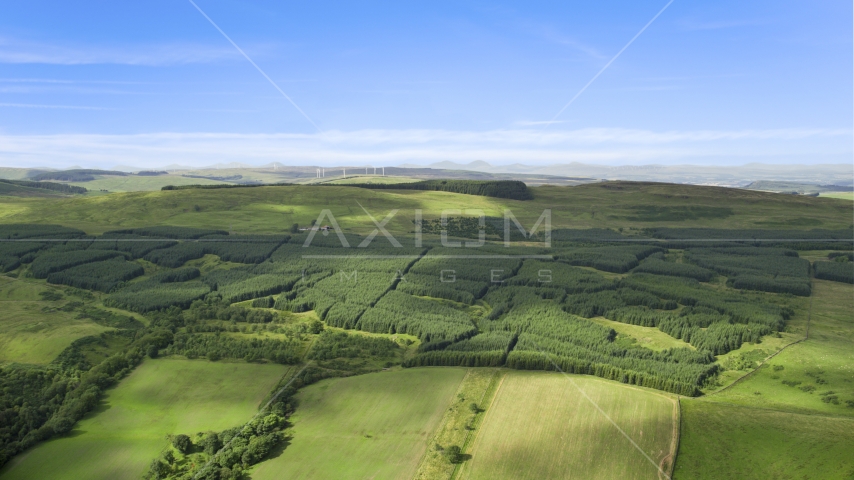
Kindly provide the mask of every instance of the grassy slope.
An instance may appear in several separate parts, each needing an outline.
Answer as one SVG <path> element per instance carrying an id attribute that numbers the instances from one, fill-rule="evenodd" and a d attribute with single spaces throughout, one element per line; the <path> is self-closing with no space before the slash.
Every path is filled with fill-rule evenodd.
<path id="1" fill-rule="evenodd" d="M 704 398 L 683 401 L 682 434 L 675 479 L 724 478 L 769 478 L 846 479 L 854 477 L 854 465 L 850 453 L 854 446 L 854 409 L 846 406 L 845 401 L 854 399 L 854 285 L 815 280 L 809 340 L 793 345 L 769 361 L 767 365 L 746 380 L 720 393 Z M 782 380 L 794 380 L 817 387 L 813 394 L 782 384 Z M 820 392 L 833 391 L 839 396 L 839 405 L 821 402 Z M 813 377 L 805 374 L 819 372 L 825 383 L 819 385 Z M 774 371 L 773 366 L 783 366 L 782 370 Z"/>
<path id="2" fill-rule="evenodd" d="M 348 378 L 327 380 L 305 388 L 297 395 L 300 405 L 293 419 L 293 441 L 281 454 L 260 464 L 251 475 L 254 480 L 287 478 L 292 479 L 381 479 L 412 478 L 425 449 L 427 442 L 449 404 L 465 373 L 463 368 L 418 368 L 377 373 Z"/>
<path id="3" fill-rule="evenodd" d="M 7 277 L 0 277 L 0 362 L 10 362 L 44 364 L 51 362 L 56 356 L 74 340 L 84 336 L 97 334 L 110 329 L 96 324 L 88 320 L 75 319 L 76 314 L 54 310 L 64 301 L 48 302 L 43 300 L 38 293 L 52 289 L 40 284 L 14 280 Z"/>
<path id="4" fill-rule="evenodd" d="M 854 477 L 854 419 L 797 414 L 696 400 L 682 400 L 682 433 L 674 476 L 674 480 L 729 479 L 814 479 L 818 480 L 847 479 Z"/>
<path id="5" fill-rule="evenodd" d="M 84 182 L 73 182 L 69 184 L 83 187 L 91 191 L 97 191 L 103 189 L 112 192 L 153 191 L 159 191 L 163 186 L 170 185 L 188 185 L 199 184 L 203 185 L 214 184 L 227 184 L 231 182 L 226 182 L 201 178 L 191 178 L 178 175 L 140 176 L 98 176 L 95 180 Z"/>
<path id="6" fill-rule="evenodd" d="M 282 232 L 295 222 L 305 226 L 318 217 L 322 209 L 330 208 L 343 228 L 367 233 L 373 230 L 373 223 L 354 201 L 358 201 L 379 218 L 395 208 L 402 210 L 387 226 L 392 231 L 411 232 L 415 208 L 424 209 L 424 218 L 438 218 L 444 209 L 479 209 L 492 216 L 502 216 L 507 207 L 525 224 L 532 225 L 546 207 L 552 209 L 553 226 L 574 228 L 605 227 L 643 228 L 653 226 L 705 227 L 722 228 L 849 227 L 854 205 L 836 200 L 713 187 L 613 182 L 572 187 L 536 187 L 534 201 L 517 201 L 440 192 L 373 190 L 344 187 L 319 186 L 267 187 L 220 190 L 191 190 L 119 193 L 101 196 L 45 199 L 0 197 L 0 222 L 6 223 L 40 221 L 74 226 L 95 233 L 114 228 L 160 224 L 220 228 L 234 227 L 236 232 Z M 669 219 L 668 213 L 686 207 L 717 207 L 731 207 L 732 215 L 719 218 L 700 217 L 679 221 Z M 629 207 L 664 207 L 664 216 L 653 220 L 637 220 L 637 213 Z M 201 212 L 194 211 L 193 205 L 202 206 Z"/>
<path id="7" fill-rule="evenodd" d="M 607 319 L 603 317 L 592 317 L 590 320 L 606 327 L 614 329 L 619 335 L 633 339 L 635 344 L 654 350 L 659 351 L 671 348 L 687 348 L 692 349 L 696 349 L 688 343 L 682 340 L 674 338 L 655 327 L 646 327 L 618 322 Z"/>
<path id="8" fill-rule="evenodd" d="M 215 363 L 200 361 L 162 359 L 148 360 L 108 393 L 102 407 L 77 424 L 70 435 L 41 444 L 17 457 L 0 472 L 1 479 L 139 479 L 148 465 L 167 444 L 166 435 L 224 429 L 238 425 L 250 419 L 260 404 L 286 370 L 284 366 L 237 363 Z"/>
<path id="9" fill-rule="evenodd" d="M 831 192 L 827 193 L 821 193 L 820 196 L 821 197 L 833 198 L 847 200 L 854 200 L 854 192 Z"/>
<path id="10" fill-rule="evenodd" d="M 793 345 L 769 361 L 767 365 L 750 378 L 721 393 L 709 397 L 710 401 L 733 403 L 751 406 L 803 412 L 820 412 L 824 414 L 854 416 L 854 408 L 845 407 L 844 400 L 854 400 L 854 285 L 815 279 L 809 340 Z M 839 406 L 822 402 L 819 394 L 829 390 L 836 392 L 840 400 Z M 797 388 L 782 384 L 783 380 L 801 381 L 802 385 L 813 385 L 817 390 L 813 393 L 807 393 Z M 816 378 L 806 374 L 824 372 L 817 376 L 828 383 L 816 383 Z M 775 371 L 772 366 L 782 366 L 783 370 Z"/>
<path id="11" fill-rule="evenodd" d="M 656 479 L 659 470 L 634 448 L 579 392 L 565 376 L 556 373 L 509 371 L 501 385 L 493 403 L 488 410 L 472 451 L 472 458 L 463 469 L 461 479 L 557 479 L 572 478 L 595 479 Z M 656 461 L 660 461 L 670 454 L 674 425 L 674 401 L 666 395 L 643 389 L 628 387 L 591 377 L 573 375 L 572 379 L 632 438 Z"/>

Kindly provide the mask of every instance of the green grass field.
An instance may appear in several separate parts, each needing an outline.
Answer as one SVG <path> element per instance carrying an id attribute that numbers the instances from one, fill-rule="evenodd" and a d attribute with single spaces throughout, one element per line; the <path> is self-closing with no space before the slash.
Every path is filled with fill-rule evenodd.
<path id="1" fill-rule="evenodd" d="M 589 320 L 615 330 L 618 334 L 618 343 L 623 337 L 636 344 L 654 350 L 659 351 L 671 348 L 684 348 L 695 349 L 693 346 L 679 339 L 674 338 L 655 327 L 646 327 L 613 321 L 602 317 L 594 317 Z"/>
<path id="2" fill-rule="evenodd" d="M 591 479 L 659 479 L 659 469 L 633 447 L 604 416 L 591 405 L 563 374 L 544 372 L 509 371 L 501 384 L 493 402 L 489 407 L 471 451 L 472 458 L 465 464 L 458 479 L 563 479 L 568 478 Z M 654 391 L 630 387 L 586 376 L 573 375 L 572 380 L 594 401 L 657 463 L 665 464 L 671 453 L 675 423 L 675 403 L 672 397 Z"/>
<path id="3" fill-rule="evenodd" d="M 851 224 L 854 205 L 837 200 L 700 186 L 613 182 L 566 187 L 545 186 L 533 188 L 535 200 L 521 201 L 439 192 L 380 190 L 326 186 L 263 187 L 219 190 L 187 190 L 117 193 L 108 195 L 45 199 L 33 198 L 0 197 L 0 223 L 30 222 L 34 217 L 45 223 L 55 223 L 81 228 L 93 234 L 120 227 L 163 225 L 233 229 L 240 233 L 285 231 L 294 223 L 305 225 L 316 219 L 322 209 L 331 209 L 343 229 L 365 233 L 373 231 L 373 223 L 354 201 L 359 202 L 379 219 L 394 208 L 402 211 L 386 226 L 393 232 L 411 232 L 415 209 L 423 209 L 425 219 L 438 218 L 445 209 L 473 209 L 483 211 L 486 215 L 502 217 L 505 209 L 510 209 L 524 224 L 533 225 L 545 209 L 552 209 L 552 226 L 570 228 L 611 227 L 641 228 L 656 226 L 727 228 L 775 228 L 799 226 L 806 220 L 809 227 L 846 228 Z"/>
<path id="4" fill-rule="evenodd" d="M 854 192 L 832 192 L 830 193 L 821 193 L 819 197 L 833 198 L 847 200 L 854 200 Z"/>
<path id="5" fill-rule="evenodd" d="M 149 464 L 168 443 L 165 435 L 231 428 L 247 421 L 256 413 L 260 403 L 276 384 L 287 369 L 283 366 L 240 363 L 223 363 L 170 359 L 146 360 L 115 388 L 109 390 L 102 406 L 79 422 L 70 434 L 41 444 L 15 458 L 0 473 L 1 479 L 102 479 L 106 480 L 139 479 L 145 472 Z"/>
<path id="6" fill-rule="evenodd" d="M 112 192 L 154 191 L 158 191 L 163 187 L 167 185 L 195 185 L 226 184 L 230 183 L 210 179 L 185 177 L 178 175 L 140 176 L 133 175 L 131 176 L 99 176 L 94 180 L 83 182 L 73 182 L 68 184 L 84 187 L 94 194 L 103 189 Z"/>
<path id="7" fill-rule="evenodd" d="M 846 400 L 854 401 L 854 285 L 821 280 L 814 280 L 814 292 L 809 340 L 791 346 L 773 358 L 755 374 L 748 379 L 718 394 L 711 396 L 709 400 L 805 413 L 820 412 L 824 414 L 854 416 L 854 408 L 846 406 Z M 838 398 L 838 403 L 823 402 L 821 393 L 832 391 Z M 795 386 L 784 385 L 782 381 L 801 382 Z M 814 387 L 814 391 L 808 393 L 800 388 L 809 386 Z"/>
<path id="8" fill-rule="evenodd" d="M 690 400 L 682 400 L 682 431 L 679 452 L 673 478 L 677 480 L 730 479 L 785 479 L 846 480 L 854 478 L 854 420 L 845 418 L 807 415 L 711 402 L 702 399 Z"/>
<path id="9" fill-rule="evenodd" d="M 75 319 L 76 313 L 60 311 L 55 308 L 66 302 L 49 302 L 40 297 L 39 293 L 54 289 L 43 284 L 17 280 L 6 277 L 0 277 L 0 362 L 10 362 L 44 364 L 50 363 L 58 354 L 76 339 L 85 336 L 98 334 L 111 329 L 94 323 L 89 320 Z"/>
<path id="10" fill-rule="evenodd" d="M 293 418 L 293 441 L 282 453 L 260 464 L 252 473 L 253 480 L 276 479 L 411 479 L 432 435 L 467 371 L 461 368 L 418 368 L 375 373 L 348 378 L 325 380 L 305 388 L 297 395 L 299 406 Z"/>

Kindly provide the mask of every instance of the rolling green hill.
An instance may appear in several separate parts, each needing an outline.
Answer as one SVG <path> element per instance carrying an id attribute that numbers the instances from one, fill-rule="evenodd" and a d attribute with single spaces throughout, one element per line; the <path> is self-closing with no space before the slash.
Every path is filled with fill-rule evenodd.
<path id="1" fill-rule="evenodd" d="M 54 200 L 0 198 L 0 221 L 7 223 L 26 222 L 37 217 L 40 222 L 72 225 L 94 234 L 113 228 L 143 226 L 158 224 L 227 229 L 248 233 L 270 233 L 284 231 L 294 223 L 307 226 L 324 209 L 329 209 L 345 230 L 368 233 L 374 228 L 371 220 L 355 203 L 360 203 L 374 215 L 383 217 L 393 209 L 401 209 L 386 227 L 397 232 L 411 232 L 415 209 L 421 209 L 425 218 L 438 218 L 443 210 L 480 210 L 489 216 L 502 217 L 506 208 L 527 225 L 533 225 L 545 209 L 552 209 L 552 226 L 567 228 L 643 228 L 658 226 L 729 228 L 850 228 L 854 205 L 829 199 L 700 186 L 620 182 L 610 182 L 570 187 L 533 187 L 534 200 L 519 201 L 441 192 L 374 190 L 346 187 L 293 186 L 214 190 L 188 190 L 120 193 L 103 196 Z"/>

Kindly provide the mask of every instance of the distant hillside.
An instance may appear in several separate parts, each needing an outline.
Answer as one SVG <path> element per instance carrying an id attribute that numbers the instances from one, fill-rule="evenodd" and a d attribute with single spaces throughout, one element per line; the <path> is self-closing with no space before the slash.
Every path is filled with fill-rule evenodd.
<path id="1" fill-rule="evenodd" d="M 21 196 L 50 196 L 58 194 L 82 194 L 87 192 L 87 189 L 81 187 L 55 183 L 47 182 L 39 182 L 19 180 L 0 180 L 0 194 L 4 195 Z"/>
<path id="2" fill-rule="evenodd" d="M 854 191 L 854 186 L 834 185 L 823 185 L 807 183 L 772 181 L 756 181 L 746 186 L 745 189 L 783 193 L 802 194 L 815 194 L 833 192 L 850 192 Z"/>
<path id="3" fill-rule="evenodd" d="M 32 177 L 33 180 L 38 181 L 51 180 L 69 182 L 82 182 L 94 180 L 96 175 L 128 176 L 126 172 L 88 169 L 74 169 L 72 170 L 46 172 L 40 173 Z"/>

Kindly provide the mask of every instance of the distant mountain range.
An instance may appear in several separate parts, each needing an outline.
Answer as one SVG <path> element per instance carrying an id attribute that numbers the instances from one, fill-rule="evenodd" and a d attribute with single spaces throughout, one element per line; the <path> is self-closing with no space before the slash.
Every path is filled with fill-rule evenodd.
<path id="1" fill-rule="evenodd" d="M 492 165 L 484 161 L 465 163 L 443 161 L 425 165 L 405 164 L 394 167 L 386 166 L 385 171 L 387 175 L 406 176 L 425 178 L 509 179 L 514 178 L 534 184 L 552 183 L 565 185 L 600 180 L 656 181 L 662 182 L 756 188 L 756 182 L 789 182 L 801 185 L 812 185 L 850 187 L 854 186 L 854 166 L 847 164 L 825 164 L 813 165 L 769 164 L 753 163 L 740 166 L 678 165 L 633 165 L 611 166 L 574 163 L 546 165 L 526 165 L 518 163 L 507 165 Z M 175 164 L 157 168 L 172 173 L 205 171 L 204 175 L 210 176 L 212 170 L 229 170 L 228 175 L 238 174 L 238 170 L 265 170 L 283 177 L 306 178 L 315 177 L 317 169 L 324 169 L 328 174 L 346 171 L 356 174 L 365 166 L 340 166 L 336 167 L 294 166 L 276 162 L 263 165 L 251 165 L 237 162 L 198 167 Z M 57 171 L 52 169 L 0 168 L 0 178 L 13 179 L 26 179 L 42 172 Z M 125 165 L 117 165 L 114 170 L 124 172 L 138 172 L 146 169 Z"/>

